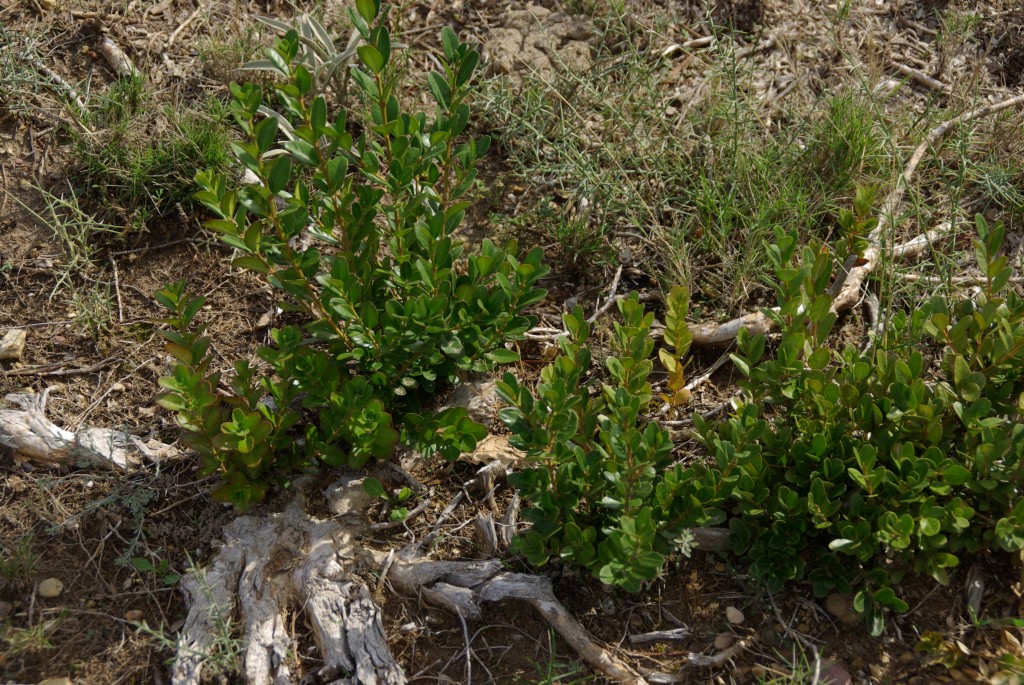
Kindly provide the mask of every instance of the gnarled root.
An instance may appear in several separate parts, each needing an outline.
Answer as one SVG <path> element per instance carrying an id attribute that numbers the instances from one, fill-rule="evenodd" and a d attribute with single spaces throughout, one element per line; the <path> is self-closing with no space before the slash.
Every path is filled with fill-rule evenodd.
<path id="1" fill-rule="evenodd" d="M 324 663 L 317 674 L 320 681 L 348 685 L 389 685 L 406 683 L 404 674 L 388 649 L 379 611 L 363 581 L 353 572 L 358 568 L 382 567 L 390 585 L 405 595 L 418 596 L 467 620 L 483 619 L 482 605 L 514 599 L 530 604 L 587 663 L 616 683 L 646 685 L 649 681 L 599 643 L 556 598 L 549 579 L 528 574 L 503 572 L 501 562 L 493 559 L 474 561 L 435 561 L 422 558 L 420 545 L 411 544 L 400 554 L 361 547 L 359 537 L 371 530 L 364 518 L 370 504 L 359 480 L 353 479 L 328 489 L 329 506 L 338 518 L 324 522 L 306 515 L 301 495 L 282 513 L 264 517 L 244 516 L 227 525 L 220 550 L 205 572 L 195 571 L 181 581 L 190 610 L 179 640 L 172 678 L 174 685 L 198 685 L 205 661 L 215 648 L 218 630 L 224 631 L 230 617 L 239 618 L 247 645 L 242 668 L 246 685 L 283 685 L 292 681 L 286 656 L 294 647 L 283 616 L 289 606 L 303 607 Z M 698 529 L 693 544 L 706 549 L 719 548 L 724 540 L 720 530 Z"/>
<path id="2" fill-rule="evenodd" d="M 197 685 L 218 631 L 223 629 L 225 618 L 238 613 L 247 643 L 242 672 L 248 685 L 283 685 L 293 682 L 286 656 L 294 646 L 283 615 L 290 606 L 302 606 L 306 612 L 323 664 L 318 673 L 320 681 L 340 685 L 403 685 L 407 680 L 389 650 L 379 611 L 364 583 L 347 566 L 355 554 L 354 542 L 363 530 L 359 524 L 314 519 L 305 514 L 299 497 L 283 513 L 265 517 L 243 516 L 225 527 L 223 544 L 208 571 L 189 573 L 182 582 L 190 609 L 179 642 L 172 674 L 173 685 Z"/>
<path id="3" fill-rule="evenodd" d="M 598 644 L 586 630 L 557 599 L 547 578 L 526 574 L 502 572 L 498 561 L 470 562 L 413 560 L 398 560 L 392 568 L 389 577 L 396 588 L 408 594 L 420 593 L 428 601 L 469 618 L 479 618 L 482 614 L 480 604 L 508 600 L 526 601 L 550 624 L 583 659 L 614 682 L 629 685 L 646 685 L 646 681 L 638 673 Z"/>

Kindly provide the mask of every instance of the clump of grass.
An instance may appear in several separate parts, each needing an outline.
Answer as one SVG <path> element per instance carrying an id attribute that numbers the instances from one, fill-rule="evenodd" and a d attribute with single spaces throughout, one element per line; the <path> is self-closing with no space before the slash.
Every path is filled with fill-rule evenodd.
<path id="1" fill-rule="evenodd" d="M 562 273 L 575 276 L 585 276 L 590 269 L 611 263 L 612 255 L 604 224 L 599 216 L 575 207 L 563 209 L 553 197 L 547 196 L 540 199 L 520 215 L 512 216 L 494 214 L 489 218 L 500 230 L 516 234 L 530 233 L 540 238 L 548 262 L 557 266 Z"/>
<path id="2" fill-rule="evenodd" d="M 846 92 L 800 106 L 778 118 L 780 123 L 765 127 L 762 103 L 750 93 L 751 72 L 726 42 L 704 85 L 702 98 L 689 94 L 669 95 L 677 85 L 671 65 L 653 56 L 637 36 L 597 56 L 595 69 L 585 74 L 565 74 L 552 84 L 527 75 L 520 89 L 498 78 L 485 86 L 486 120 L 501 140 L 524 184 L 557 186 L 569 209 L 584 201 L 601 221 L 569 225 L 566 214 L 550 216 L 546 194 L 537 192 L 513 226 L 541 235 L 588 267 L 599 266 L 611 239 L 639 232 L 654 249 L 652 276 L 666 284 L 681 283 L 724 314 L 748 308 L 767 269 L 761 245 L 777 225 L 797 226 L 803 236 L 831 239 L 837 208 L 848 205 L 858 185 L 868 185 L 889 177 L 887 126 L 868 97 Z"/>
<path id="3" fill-rule="evenodd" d="M 259 29 L 251 24 L 238 24 L 231 21 L 211 27 L 211 33 L 198 49 L 198 55 L 204 74 L 208 77 L 225 85 L 238 78 L 239 70 L 243 65 L 259 56 L 262 46 Z"/>
<path id="4" fill-rule="evenodd" d="M 50 641 L 48 636 L 55 629 L 55 625 L 51 623 L 42 623 L 26 628 L 20 628 L 0 621 L 0 644 L 4 645 L 3 650 L 7 657 L 14 658 L 47 650 L 53 649 L 54 645 Z"/>
<path id="5" fill-rule="evenodd" d="M 527 678 L 520 677 L 513 680 L 514 685 L 579 685 L 595 681 L 595 676 L 584 673 L 579 663 L 567 663 L 559 659 L 556 649 L 556 642 L 554 632 L 549 629 L 548 638 L 548 646 L 549 652 L 546 659 L 535 663 L 536 673 Z"/>
<path id="6" fill-rule="evenodd" d="M 212 99 L 191 108 L 165 107 L 153 110 L 147 106 L 153 101 L 143 76 L 131 76 L 118 79 L 103 96 L 96 97 L 86 119 L 92 132 L 73 132 L 73 143 L 79 163 L 70 176 L 78 182 L 77 192 L 102 221 L 119 223 L 130 231 L 144 229 L 152 219 L 165 215 L 179 204 L 190 205 L 195 189 L 193 178 L 198 169 L 226 169 L 230 158 L 226 111 L 222 103 Z"/>
<path id="7" fill-rule="evenodd" d="M 0 580 L 6 585 L 20 585 L 29 581 L 39 564 L 39 557 L 32 551 L 33 535 L 25 535 L 8 547 L 0 549 Z"/>

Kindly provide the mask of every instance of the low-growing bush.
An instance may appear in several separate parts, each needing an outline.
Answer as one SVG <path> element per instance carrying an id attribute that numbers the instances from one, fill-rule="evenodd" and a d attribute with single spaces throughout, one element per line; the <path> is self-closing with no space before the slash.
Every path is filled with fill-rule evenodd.
<path id="1" fill-rule="evenodd" d="M 509 443 L 526 452 L 528 467 L 509 477 L 529 503 L 523 516 L 534 525 L 515 541 L 514 549 L 524 554 L 531 563 L 542 565 L 553 559 L 587 568 L 603 581 L 634 590 L 660 574 L 667 556 L 676 550 L 675 536 L 688 524 L 704 522 L 693 518 L 693 507 L 680 488 L 683 468 L 672 466 L 672 444 L 668 433 L 653 422 L 642 424 L 641 419 L 652 401 L 652 313 L 646 313 L 635 294 L 618 302 L 623 323 L 615 322 L 611 340 L 613 352 L 605 361 L 611 382 L 600 385 L 590 378 L 591 354 L 586 344 L 591 331 L 579 307 L 562 318 L 570 336 L 560 340 L 561 354 L 544 370 L 533 394 L 510 373 L 496 386 L 501 397 L 511 405 L 499 414 L 514 434 Z M 675 353 L 664 350 L 663 357 L 680 378 L 682 361 L 691 340 L 685 322 L 687 294 L 678 287 L 670 293 L 667 338 Z"/>
<path id="2" fill-rule="evenodd" d="M 350 17 L 363 39 L 351 75 L 366 110 L 341 111 L 331 121 L 324 94 L 313 94 L 309 70 L 296 60 L 301 36 L 290 30 L 268 55 L 283 83 L 273 88 L 277 107 L 269 110 L 261 87 L 233 84 L 231 110 L 246 139 L 232 146 L 236 159 L 259 181 L 238 185 L 220 173 L 200 172 L 198 199 L 219 217 L 205 224 L 238 251 L 233 266 L 260 274 L 282 297 L 287 316 L 303 323 L 272 330 L 273 344 L 259 349 L 260 364 L 238 361 L 230 378 L 210 369 L 209 341 L 194 321 L 203 300 L 188 297 L 180 282 L 157 295 L 171 311 L 167 350 L 178 361 L 171 376 L 162 379 L 161 405 L 176 412 L 186 442 L 201 455 L 203 473 L 219 473 L 223 480 L 214 497 L 243 509 L 263 497 L 271 473 L 313 461 L 353 467 L 390 456 L 400 440 L 451 458 L 473 447 L 486 431 L 461 409 L 427 412 L 438 389 L 456 382 L 459 375 L 518 359 L 505 343 L 522 335 L 535 321 L 521 312 L 546 294 L 535 285 L 546 272 L 539 247 L 519 259 L 514 241 L 501 248 L 485 240 L 478 253 L 464 257 L 462 244 L 452 238 L 468 207 L 463 198 L 475 179 L 475 162 L 486 152 L 488 140 L 468 137 L 469 108 L 465 100 L 480 56 L 447 28 L 442 32 L 442 72 L 430 72 L 427 81 L 436 105 L 433 115 L 404 112 L 396 94 L 401 74 L 390 68 L 391 40 L 380 1 L 360 0 Z"/>
<path id="3" fill-rule="evenodd" d="M 544 371 L 534 394 L 507 375 L 499 390 L 512 407 L 501 414 L 531 465 L 513 480 L 530 503 L 525 515 L 534 524 L 515 545 L 535 565 L 554 559 L 588 568 L 601 580 L 634 590 L 660 574 L 667 555 L 687 545 L 686 527 L 729 522 L 731 547 L 773 591 L 787 581 L 808 581 L 820 597 L 832 591 L 856 592 L 854 603 L 876 634 L 882 630 L 884 609 L 907 610 L 895 589 L 905 574 L 924 573 L 944 584 L 963 553 L 1024 548 L 1024 500 L 1019 496 L 1024 454 L 1024 300 L 1006 286 L 1012 272 L 999 252 L 1004 229 L 978 218 L 977 261 L 985 282 L 976 298 L 950 302 L 939 297 L 890 322 L 889 345 L 867 354 L 852 346 L 836 353 L 825 345 L 837 319 L 828 290 L 836 269 L 833 257 L 818 245 L 807 246 L 797 258 L 797 235 L 779 231 L 767 249 L 775 272 L 779 309 L 764 309 L 781 331 L 770 357 L 766 337 L 741 331 L 733 361 L 744 377 L 732 415 L 716 425 L 693 417 L 707 455 L 686 466 L 672 458 L 669 437 L 650 416 L 651 318 L 632 297 L 620 304 L 623 323 L 615 323 L 613 354 L 605 361 L 612 383 L 587 381 L 591 355 L 585 343 L 589 331 L 578 312 L 564 318 L 571 336 L 561 341 L 562 354 Z M 685 326 L 677 315 L 686 300 L 678 293 L 669 299 L 667 340 L 671 345 Z M 662 352 L 671 391 L 682 386 L 678 357 Z M 868 194 L 860 193 L 857 213 L 846 217 L 847 229 L 872 225 L 863 212 Z"/>
<path id="4" fill-rule="evenodd" d="M 905 612 L 907 605 L 893 589 L 908 572 L 925 573 L 945 584 L 962 551 L 1019 550 L 1024 544 L 1024 500 L 1019 496 L 1024 454 L 1024 300 L 1006 287 L 1011 271 L 1004 257 L 997 257 L 1003 234 L 1002 224 L 990 227 L 978 216 L 977 261 L 986 282 L 977 298 L 951 302 L 936 297 L 908 315 L 893 318 L 892 346 L 865 355 L 852 346 L 837 354 L 824 345 L 836 319 L 826 290 L 834 267 L 830 256 L 809 246 L 793 265 L 796 236 L 780 235 L 769 251 L 776 269 L 780 311 L 766 310 L 783 331 L 773 358 L 765 358 L 766 338 L 741 334 L 734 362 L 745 378 L 736 414 L 717 427 L 694 419 L 713 460 L 707 472 L 725 477 L 729 470 L 743 475 L 721 500 L 710 503 L 728 511 L 732 546 L 773 589 L 790 580 L 809 580 L 816 594 L 857 589 L 854 602 L 876 634 L 883 628 L 881 607 Z M 913 344 L 921 332 L 942 348 L 933 362 Z"/>

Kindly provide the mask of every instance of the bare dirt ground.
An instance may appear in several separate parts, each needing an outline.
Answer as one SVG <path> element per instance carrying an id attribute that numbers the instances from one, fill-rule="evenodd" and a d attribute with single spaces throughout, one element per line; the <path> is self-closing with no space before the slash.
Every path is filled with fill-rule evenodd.
<path id="1" fill-rule="evenodd" d="M 91 93 L 108 91 L 117 78 L 100 50 L 106 36 L 133 60 L 155 96 L 149 107 L 189 108 L 209 97 L 225 100 L 226 84 L 259 44 L 257 16 L 289 17 L 302 10 L 322 13 L 328 26 L 340 26 L 341 4 L 292 7 L 277 2 L 5 0 L 0 5 L 0 61 L 28 63 L 36 81 L 0 81 L 0 336 L 12 328 L 29 330 L 24 356 L 16 362 L 0 362 L 0 394 L 50 391 L 47 416 L 67 429 L 96 424 L 173 444 L 177 435 L 172 419 L 153 402 L 166 360 L 153 321 L 161 315 L 151 293 L 171 281 L 187 276 L 192 291 L 206 296 L 213 348 L 225 365 L 266 343 L 270 293 L 228 267 L 227 250 L 203 235 L 197 210 L 172 208 L 122 236 L 102 236 L 87 265 L 75 264 L 68 243 L 50 225 L 39 187 L 57 194 L 79 180 L 61 80 Z M 166 683 L 173 642 L 186 614 L 177 577 L 211 558 L 213 542 L 235 513 L 209 499 L 209 483 L 195 478 L 196 461 L 184 453 L 126 474 L 79 467 L 48 467 L 8 452 L 0 452 L 0 681 L 19 684 L 64 677 L 77 684 Z M 966 611 L 970 583 L 981 583 L 985 617 L 1021 618 L 1020 585 L 1007 558 L 981 558 L 945 589 L 924 582 L 903 589 L 912 611 L 894 618 L 885 638 L 869 638 L 860 622 L 847 623 L 841 597 L 829 607 L 801 586 L 771 598 L 723 558 L 697 553 L 638 596 L 608 591 L 593 579 L 560 569 L 549 570 L 557 595 L 592 634 L 636 667 L 679 674 L 681 682 L 745 683 L 784 677 L 810 658 L 786 629 L 809 636 L 833 670 L 814 681 L 888 683 L 983 682 L 993 659 L 1014 645 L 1001 631 L 975 630 Z M 828 34 L 826 15 L 835 9 L 808 0 L 720 3 L 711 15 L 740 29 L 739 44 L 751 48 L 764 76 L 755 86 L 770 100 L 785 98 L 795 88 L 811 92 L 834 88 L 847 75 L 847 51 L 877 64 L 879 83 L 918 73 L 890 106 L 921 110 L 938 97 L 960 101 L 1012 93 L 1024 86 L 1024 10 L 1009 0 L 978 3 L 977 54 L 939 54 L 935 40 L 947 2 L 850 2 L 857 22 L 837 44 Z M 534 614 L 524 606 L 502 605 L 468 627 L 414 597 L 402 597 L 378 587 L 392 649 L 412 682 L 599 682 Z M 457 1 L 452 3 L 406 2 L 400 10 L 410 46 L 431 49 L 443 24 L 485 44 L 491 73 L 516 77 L 525 59 L 535 73 L 590 69 L 600 36 L 577 4 Z M 674 49 L 678 107 L 696 95 L 705 58 L 681 44 L 709 34 L 701 4 L 663 0 L 646 9 L 673 12 L 681 19 L 651 36 L 654 50 Z M 368 542 L 384 550 L 423 535 L 475 470 L 474 466 L 419 463 L 412 474 L 433 491 L 432 504 L 415 522 Z M 558 274 L 539 313 L 551 324 L 568 298 L 595 303 L 614 269 L 603 274 Z M 521 179 L 506 179 L 498 131 L 497 156 L 484 176 L 504 192 L 489 195 L 465 233 L 473 239 L 489 234 L 488 213 L 515 211 Z M 442 527 L 434 558 L 475 558 L 470 522 L 488 504 L 467 498 Z M 292 616 L 295 674 L 313 673 L 318 662 L 302 614 Z M 690 652 L 715 653 L 736 639 L 749 639 L 751 647 L 716 669 L 686 668 Z M 928 631 L 958 641 L 946 668 L 915 648 Z M 713 406 L 731 394 L 729 373 L 722 371 L 697 395 L 698 408 Z M 630 635 L 684 626 L 693 634 L 683 642 L 633 644 Z M 655 288 L 659 279 L 641 267 L 651 247 L 635 242 L 631 285 Z M 523 372 L 535 373 L 547 354 L 543 344 L 525 344 Z M 284 492 L 268 499 L 256 513 L 280 510 L 289 497 Z M 1020 214 L 1003 212 L 1012 239 L 1020 241 Z M 64 586 L 57 596 L 45 597 L 40 583 L 55 577 Z M 718 352 L 698 354 L 693 374 L 715 362 Z M 544 41 L 534 32 L 539 21 L 550 28 Z M 726 607 L 741 609 L 741 620 L 728 620 Z M 529 570 L 521 560 L 508 559 L 510 568 Z M 499 489 L 499 510 L 511 495 Z M 326 485 L 339 474 L 318 474 Z"/>

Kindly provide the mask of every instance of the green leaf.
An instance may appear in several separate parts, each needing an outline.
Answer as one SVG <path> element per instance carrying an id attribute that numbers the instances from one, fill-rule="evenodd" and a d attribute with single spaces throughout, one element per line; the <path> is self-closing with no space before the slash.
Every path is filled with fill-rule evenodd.
<path id="1" fill-rule="evenodd" d="M 455 335 L 450 335 L 442 339 L 440 348 L 443 353 L 449 357 L 455 359 L 462 358 L 465 354 L 465 350 L 461 340 Z"/>
<path id="2" fill-rule="evenodd" d="M 318 162 L 314 146 L 303 140 L 296 139 L 283 142 L 281 146 L 291 153 L 292 157 L 304 165 L 313 167 L 318 166 Z"/>
<path id="3" fill-rule="evenodd" d="M 442 46 L 446 59 L 450 62 L 454 62 L 456 58 L 459 44 L 459 40 L 455 32 L 449 26 L 445 26 L 442 30 L 441 35 Z"/>
<path id="4" fill-rule="evenodd" d="M 479 62 L 479 54 L 474 51 L 470 51 L 466 56 L 460 67 L 456 80 L 456 87 L 464 87 L 471 79 L 476 69 Z"/>
<path id="5" fill-rule="evenodd" d="M 433 95 L 438 104 L 445 108 L 450 107 L 451 97 L 451 90 L 449 85 L 444 76 L 437 72 L 430 72 L 428 75 L 428 84 Z"/>
<path id="6" fill-rule="evenodd" d="M 363 488 L 366 493 L 372 497 L 386 499 L 386 489 L 380 480 L 374 477 L 367 476 L 363 481 Z"/>
<path id="7" fill-rule="evenodd" d="M 515 363 L 520 361 L 520 355 L 516 351 L 504 348 L 500 348 L 485 354 L 486 358 L 497 364 L 508 364 Z"/>
<path id="8" fill-rule="evenodd" d="M 232 260 L 231 264 L 235 267 L 245 269 L 259 273 L 266 273 L 268 270 L 268 266 L 265 261 L 261 258 L 253 256 L 241 256 Z"/>
<path id="9" fill-rule="evenodd" d="M 357 48 L 357 53 L 362 61 L 372 73 L 377 74 L 381 73 L 385 65 L 385 61 L 381 53 L 373 45 L 365 44 Z"/>
<path id="10" fill-rule="evenodd" d="M 356 0 L 356 7 L 359 14 L 366 22 L 370 22 L 375 19 L 379 10 L 379 0 Z"/>
<path id="11" fill-rule="evenodd" d="M 970 471 L 964 467 L 958 464 L 951 464 L 942 471 L 943 480 L 947 483 L 954 486 L 959 486 L 968 482 L 972 475 Z"/>
<path id="12" fill-rule="evenodd" d="M 255 126 L 254 131 L 256 138 L 257 148 L 260 154 L 264 153 L 271 149 L 276 139 L 278 128 L 278 120 L 274 117 L 268 117 Z"/>
<path id="13" fill-rule="evenodd" d="M 749 376 L 751 372 L 751 368 L 746 360 L 730 352 L 729 357 L 740 372 L 745 376 Z"/>
<path id="14" fill-rule="evenodd" d="M 268 189 L 275 195 L 279 194 L 287 185 L 290 179 L 292 162 L 291 157 L 285 156 L 280 156 L 271 163 L 268 175 Z"/>

